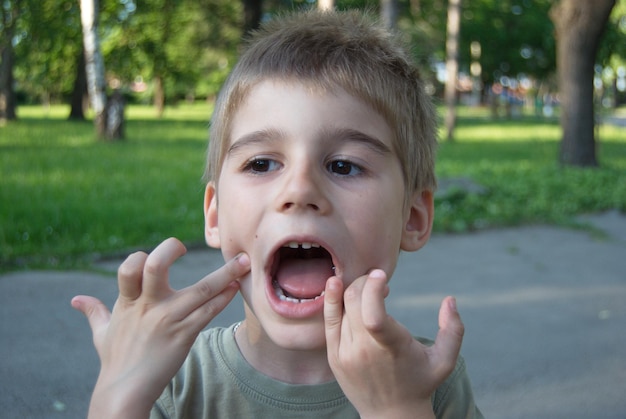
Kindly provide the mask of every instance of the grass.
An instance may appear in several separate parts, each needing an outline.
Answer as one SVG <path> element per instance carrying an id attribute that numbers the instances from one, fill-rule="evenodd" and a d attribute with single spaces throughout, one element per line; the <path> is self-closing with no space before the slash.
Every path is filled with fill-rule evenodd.
<path id="1" fill-rule="evenodd" d="M 203 185 L 200 179 L 204 165 L 209 107 L 206 103 L 168 108 L 164 119 L 156 120 L 152 108 L 132 106 L 127 109 L 127 141 L 116 143 L 96 142 L 91 122 L 67 122 L 67 107 L 19 107 L 19 121 L 0 128 L 0 269 L 71 267 L 87 266 L 95 255 L 124 254 L 137 248 L 149 249 L 168 236 L 175 236 L 190 244 L 203 243 Z M 490 121 L 480 110 L 461 110 L 455 143 L 442 143 L 437 169 L 440 178 L 469 178 L 484 187 L 483 195 L 454 190 L 436 200 L 435 229 L 439 231 L 465 231 L 480 228 L 541 222 L 568 224 L 576 214 L 617 208 L 626 212 L 626 129 L 606 126 L 601 128 L 600 169 L 560 168 L 556 162 L 560 130 L 557 123 L 528 117 L 517 120 Z"/>
<path id="2" fill-rule="evenodd" d="M 526 223 L 545 223 L 572 225 L 574 217 L 582 213 L 596 212 L 612 209 L 626 211 L 626 129 L 612 126 L 601 126 L 599 133 L 600 143 L 598 153 L 601 168 L 589 169 L 562 167 L 557 163 L 559 143 L 561 131 L 557 121 L 549 121 L 529 116 L 518 120 L 502 120 L 495 122 L 484 118 L 466 117 L 460 119 L 456 134 L 458 140 L 453 143 L 442 143 L 438 161 L 438 177 L 443 178 L 468 177 L 486 189 L 485 194 L 471 194 L 455 191 L 437 201 L 435 223 L 436 230 L 463 231 L 480 228 L 515 225 Z"/>
<path id="3" fill-rule="evenodd" d="M 0 129 L 0 203 L 0 263 L 3 268 L 77 265 L 89 262 L 89 255 L 122 252 L 139 247 L 150 248 L 171 234 L 189 243 L 201 242 L 203 235 L 203 185 L 201 181 L 207 137 L 208 106 L 197 106 L 168 110 L 167 119 L 157 120 L 143 108 L 129 109 L 126 129 L 128 141 L 116 143 L 95 142 L 93 125 L 88 122 L 69 122 L 59 117 L 58 113 L 64 117 L 68 113 L 53 109 L 49 115 L 40 116 L 31 108 L 20 108 L 20 120 Z"/>

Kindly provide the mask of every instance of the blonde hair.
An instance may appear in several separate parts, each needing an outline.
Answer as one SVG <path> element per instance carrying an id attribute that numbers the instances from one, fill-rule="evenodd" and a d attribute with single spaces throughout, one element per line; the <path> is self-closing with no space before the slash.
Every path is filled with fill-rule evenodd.
<path id="1" fill-rule="evenodd" d="M 434 167 L 436 147 L 436 119 L 432 103 L 425 91 L 423 83 L 406 50 L 394 35 L 360 12 L 328 12 L 310 11 L 273 19 L 262 26 L 249 40 L 247 48 L 225 82 L 216 102 L 210 129 L 210 138 L 205 179 L 217 183 L 225 153 L 229 146 L 232 117 L 251 89 L 263 80 L 274 79 L 307 84 L 313 88 L 331 91 L 338 87 L 366 103 L 383 116 L 394 133 L 394 150 L 400 162 L 408 195 L 415 191 L 436 189 Z"/>

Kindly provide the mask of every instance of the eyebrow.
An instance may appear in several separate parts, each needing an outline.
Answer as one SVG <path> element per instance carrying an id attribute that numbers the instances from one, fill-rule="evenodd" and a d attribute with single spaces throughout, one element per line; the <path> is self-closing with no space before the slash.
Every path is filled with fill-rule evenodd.
<path id="1" fill-rule="evenodd" d="M 271 143 L 280 141 L 285 138 L 285 134 L 281 131 L 276 129 L 264 129 L 245 134 L 234 141 L 232 143 L 228 149 L 226 154 L 231 154 L 244 147 L 262 143 Z"/>
<path id="2" fill-rule="evenodd" d="M 351 142 L 363 145 L 377 153 L 383 155 L 392 153 L 392 150 L 381 140 L 361 131 L 349 128 L 331 128 L 323 129 L 321 137 L 323 141 L 331 142 L 338 139 L 341 141 Z M 264 144 L 278 142 L 282 141 L 287 137 L 285 133 L 280 130 L 269 128 L 245 134 L 234 141 L 227 150 L 228 155 L 235 153 L 241 148 L 263 143 Z"/>
<path id="3" fill-rule="evenodd" d="M 333 139 L 339 139 L 343 141 L 351 142 L 361 144 L 374 151 L 383 155 L 393 153 L 389 146 L 379 139 L 361 131 L 349 128 L 331 128 L 329 129 L 324 129 L 323 138 L 332 140 Z"/>

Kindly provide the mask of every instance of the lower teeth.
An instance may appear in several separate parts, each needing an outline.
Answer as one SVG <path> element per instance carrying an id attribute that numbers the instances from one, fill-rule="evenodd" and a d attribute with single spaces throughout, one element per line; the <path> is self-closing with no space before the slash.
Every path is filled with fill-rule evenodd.
<path id="1" fill-rule="evenodd" d="M 274 286 L 276 296 L 282 301 L 286 301 L 294 303 L 302 303 L 311 302 L 317 300 L 325 295 L 325 291 L 322 291 L 321 294 L 313 298 L 305 298 L 301 299 L 285 295 L 283 289 L 275 283 Z"/>

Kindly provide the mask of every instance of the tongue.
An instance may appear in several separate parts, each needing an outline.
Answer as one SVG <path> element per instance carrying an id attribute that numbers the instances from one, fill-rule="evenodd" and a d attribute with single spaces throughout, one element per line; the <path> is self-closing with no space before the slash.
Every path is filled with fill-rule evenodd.
<path id="1" fill-rule="evenodd" d="M 289 296 L 300 299 L 310 299 L 320 295 L 325 289 L 326 280 L 333 275 L 332 264 L 329 259 L 323 258 L 299 259 L 301 258 L 290 258 L 282 260 L 276 274 L 275 278 L 279 285 Z"/>

